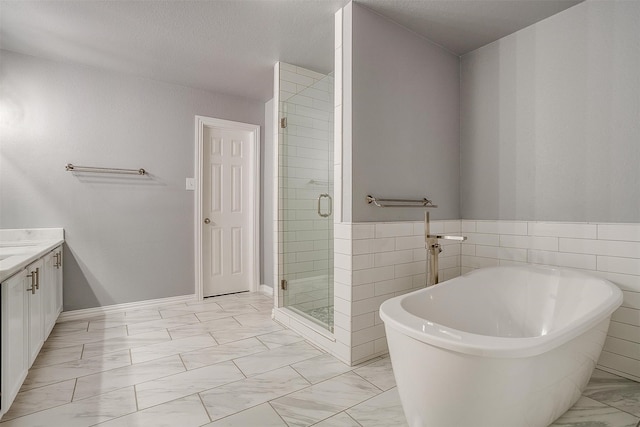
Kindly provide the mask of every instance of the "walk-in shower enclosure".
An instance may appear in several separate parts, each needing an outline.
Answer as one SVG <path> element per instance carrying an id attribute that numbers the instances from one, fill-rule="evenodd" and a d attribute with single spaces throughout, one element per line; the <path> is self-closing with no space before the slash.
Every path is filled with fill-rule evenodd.
<path id="1" fill-rule="evenodd" d="M 333 76 L 322 74 L 280 62 L 279 73 L 279 95 L 277 123 L 278 132 L 277 163 L 277 211 L 278 224 L 276 235 L 278 250 L 278 306 L 288 310 L 313 326 L 333 333 L 333 259 L 334 143 L 333 139 L 334 95 Z"/>

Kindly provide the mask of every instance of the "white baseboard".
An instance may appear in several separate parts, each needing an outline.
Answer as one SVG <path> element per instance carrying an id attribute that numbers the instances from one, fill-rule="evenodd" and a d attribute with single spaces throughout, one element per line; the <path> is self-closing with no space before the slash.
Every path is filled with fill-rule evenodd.
<path id="1" fill-rule="evenodd" d="M 259 287 L 259 292 L 269 296 L 273 296 L 273 288 L 267 285 L 263 284 L 262 283 Z"/>
<path id="2" fill-rule="evenodd" d="M 195 300 L 195 294 L 188 295 L 164 298 L 127 303 L 84 309 L 62 312 L 56 322 L 63 322 L 91 317 L 111 313 L 115 313 L 134 309 L 138 309 L 153 306 L 191 301 Z"/>

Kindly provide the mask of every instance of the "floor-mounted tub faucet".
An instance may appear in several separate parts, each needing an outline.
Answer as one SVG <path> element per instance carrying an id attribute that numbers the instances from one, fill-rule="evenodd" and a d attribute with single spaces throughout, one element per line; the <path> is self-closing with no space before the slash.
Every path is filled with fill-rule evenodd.
<path id="1" fill-rule="evenodd" d="M 425 211 L 425 246 L 428 252 L 427 257 L 427 277 L 426 286 L 430 286 L 439 283 L 438 270 L 438 255 L 443 250 L 438 241 L 439 239 L 446 240 L 464 241 L 468 238 L 466 236 L 448 235 L 440 235 L 436 234 L 432 235 L 430 232 L 430 225 L 429 212 Z"/>

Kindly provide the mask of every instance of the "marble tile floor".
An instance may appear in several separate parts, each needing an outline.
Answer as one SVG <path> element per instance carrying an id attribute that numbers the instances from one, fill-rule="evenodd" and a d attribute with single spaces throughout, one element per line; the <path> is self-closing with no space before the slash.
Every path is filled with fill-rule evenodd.
<path id="1" fill-rule="evenodd" d="M 257 427 L 312 426 L 327 427 L 375 427 L 406 426 L 388 357 L 381 357 L 353 367 L 349 367 L 271 319 L 271 297 L 248 293 L 211 298 L 201 302 L 191 302 L 147 308 L 57 324 L 30 372 L 13 406 L 0 422 L 0 427 L 168 426 Z M 640 421 L 640 384 L 596 369 L 587 389 L 575 406 L 555 422 L 552 426 L 597 427 L 636 427 Z"/>

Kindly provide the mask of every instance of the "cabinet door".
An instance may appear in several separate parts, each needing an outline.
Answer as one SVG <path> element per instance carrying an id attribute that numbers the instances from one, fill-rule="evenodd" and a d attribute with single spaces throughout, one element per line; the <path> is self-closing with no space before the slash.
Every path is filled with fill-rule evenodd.
<path id="1" fill-rule="evenodd" d="M 56 267 L 57 263 L 57 256 L 55 256 L 55 251 L 48 253 L 44 258 L 44 273 L 40 285 L 40 291 L 42 292 L 44 321 L 44 339 L 46 339 L 54 326 L 57 317 L 56 308 L 56 289 L 55 284 L 57 277 Z"/>
<path id="2" fill-rule="evenodd" d="M 29 343 L 29 368 L 33 364 L 44 342 L 44 334 L 43 285 L 44 261 L 41 259 L 27 267 L 27 285 L 25 290 L 30 290 L 27 294 L 28 298 L 29 327 L 28 331 Z"/>
<path id="3" fill-rule="evenodd" d="M 31 280 L 26 278 L 28 272 L 24 270 L 1 284 L 1 292 L 0 301 L 1 311 L 0 315 L 1 323 L 1 373 L 0 390 L 1 394 L 0 405 L 0 414 L 6 412 L 17 394 L 28 372 L 28 309 L 27 305 L 28 301 L 26 289 Z"/>
<path id="4" fill-rule="evenodd" d="M 55 249 L 55 251 L 58 255 L 56 271 L 56 279 L 55 283 L 56 295 L 56 310 L 55 308 L 56 316 L 56 321 L 58 316 L 59 316 L 63 309 L 63 247 L 62 245 Z"/>
<path id="5" fill-rule="evenodd" d="M 44 339 L 46 340 L 53 328 L 62 309 L 62 247 L 60 246 L 48 254 L 44 258 L 44 273 L 39 287 L 42 292 L 44 315 Z"/>

